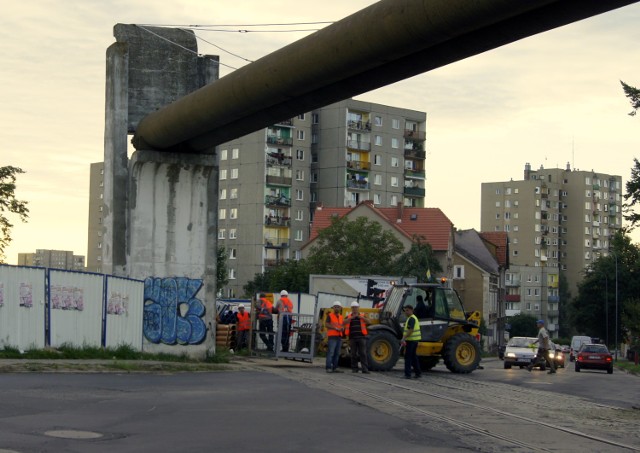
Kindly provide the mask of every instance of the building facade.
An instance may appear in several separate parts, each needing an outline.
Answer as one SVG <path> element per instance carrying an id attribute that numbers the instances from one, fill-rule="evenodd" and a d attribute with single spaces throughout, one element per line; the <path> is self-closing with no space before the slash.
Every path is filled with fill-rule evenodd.
<path id="1" fill-rule="evenodd" d="M 103 213 L 104 205 L 103 200 L 104 190 L 104 162 L 99 162 L 90 164 L 89 210 L 88 219 L 88 233 L 86 271 L 102 273 L 103 217 Z"/>
<path id="2" fill-rule="evenodd" d="M 354 207 L 360 202 L 370 200 L 375 206 L 388 207 L 403 203 L 415 207 L 424 207 L 426 113 L 348 99 L 278 123 L 219 146 L 218 151 L 220 171 L 219 192 L 218 243 L 227 252 L 228 284 L 219 291 L 226 298 L 243 296 L 243 286 L 258 274 L 289 259 L 301 259 L 301 247 L 308 241 L 313 212 L 319 202 L 327 206 Z"/>
<path id="3" fill-rule="evenodd" d="M 483 183 L 481 191 L 481 231 L 504 231 L 509 235 L 510 265 L 506 277 L 506 316 L 512 316 L 519 313 L 526 313 L 546 320 L 549 331 L 557 337 L 559 310 L 559 281 L 561 271 L 566 277 L 570 294 L 577 295 L 577 284 L 582 280 L 585 269 L 595 260 L 608 254 L 610 239 L 622 226 L 622 181 L 620 176 L 604 174 L 591 171 L 572 170 L 569 165 L 564 169 L 557 168 L 532 170 L 527 162 L 523 180 L 488 183 Z"/>
<path id="4" fill-rule="evenodd" d="M 58 269 L 81 271 L 85 271 L 85 257 L 81 255 L 74 255 L 72 251 L 37 249 L 35 253 L 18 253 L 18 265 L 44 267 Z"/>

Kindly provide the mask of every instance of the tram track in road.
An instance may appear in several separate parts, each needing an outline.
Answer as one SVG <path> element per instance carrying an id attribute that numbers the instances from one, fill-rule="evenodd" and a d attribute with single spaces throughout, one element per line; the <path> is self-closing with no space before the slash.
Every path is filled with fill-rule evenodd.
<path id="1" fill-rule="evenodd" d="M 598 404 L 579 397 L 563 396 L 567 403 L 561 410 L 549 406 L 550 393 L 539 390 L 525 389 L 507 384 L 488 383 L 471 379 L 467 376 L 426 374 L 421 379 L 404 382 L 400 373 L 375 373 L 368 375 L 347 373 L 336 375 L 319 374 L 317 369 L 284 368 L 279 370 L 269 367 L 272 372 L 354 401 L 430 430 L 447 431 L 453 437 L 467 444 L 475 452 L 547 452 L 551 451 L 576 452 L 590 451 L 597 452 L 630 451 L 640 452 L 640 447 L 634 435 L 622 434 L 620 426 L 631 420 L 623 418 L 630 415 L 624 409 Z M 500 391 L 515 394 L 522 392 L 521 402 L 512 407 L 528 411 L 522 415 L 504 408 L 514 403 L 511 397 L 501 401 Z M 587 433 L 579 428 L 587 426 Z M 632 426 L 638 426 L 637 421 L 632 421 Z"/>
<path id="2" fill-rule="evenodd" d="M 428 397 L 454 404 L 475 411 L 481 411 L 505 419 L 505 423 L 511 423 L 517 419 L 531 426 L 535 432 L 543 429 L 555 431 L 584 440 L 588 440 L 596 443 L 629 451 L 635 451 L 640 452 L 640 447 L 630 445 L 610 439 L 590 434 L 574 429 L 556 425 L 540 420 L 484 405 L 463 400 L 413 386 L 402 385 L 387 379 L 382 379 L 377 377 L 359 376 L 361 380 L 384 385 L 401 391 Z M 556 451 L 556 448 L 543 447 L 497 432 L 492 431 L 486 427 L 460 420 L 444 414 L 424 409 L 415 405 L 373 392 L 369 390 L 358 388 L 353 385 L 354 381 L 349 384 L 342 382 L 334 382 L 334 385 L 341 387 L 346 390 L 356 392 L 378 401 L 408 409 L 412 411 L 486 437 L 502 441 L 514 446 L 524 448 L 530 451 Z"/>

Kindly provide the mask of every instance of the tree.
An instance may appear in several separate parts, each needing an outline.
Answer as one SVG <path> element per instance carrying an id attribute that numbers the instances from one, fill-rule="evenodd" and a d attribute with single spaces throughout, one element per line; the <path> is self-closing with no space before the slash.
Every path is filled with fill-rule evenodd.
<path id="1" fill-rule="evenodd" d="M 634 208 L 640 201 L 640 163 L 637 158 L 634 158 L 634 165 L 631 170 L 631 177 L 626 183 L 626 192 L 624 196 L 625 203 L 623 205 L 624 213 L 624 218 L 631 223 L 629 231 L 633 230 L 640 220 L 640 214 L 634 212 Z"/>
<path id="2" fill-rule="evenodd" d="M 226 249 L 223 247 L 218 247 L 217 252 L 217 257 L 216 280 L 216 286 L 218 292 L 228 283 L 228 275 L 227 262 Z"/>
<path id="3" fill-rule="evenodd" d="M 510 337 L 536 337 L 538 331 L 536 325 L 537 320 L 534 316 L 527 314 L 521 313 L 509 318 L 508 322 L 511 326 L 510 331 Z"/>
<path id="4" fill-rule="evenodd" d="M 262 291 L 269 292 L 279 292 L 284 289 L 290 292 L 298 292 L 307 293 L 309 290 L 309 272 L 306 260 L 289 260 L 274 267 L 268 268 L 263 274 L 255 274 L 254 279 L 243 286 L 245 292 L 244 296 L 249 298 L 258 292 Z"/>
<path id="5" fill-rule="evenodd" d="M 22 222 L 26 222 L 28 218 L 27 202 L 18 200 L 15 196 L 16 183 L 16 175 L 25 172 L 18 167 L 8 166 L 0 167 L 0 263 L 4 262 L 5 255 L 4 251 L 11 241 L 10 231 L 13 225 L 5 215 L 5 212 L 16 214 Z"/>
<path id="6" fill-rule="evenodd" d="M 385 231 L 379 223 L 360 216 L 352 221 L 345 217 L 332 219 L 332 224 L 328 227 L 321 230 L 307 259 L 310 273 L 319 274 L 336 274 L 340 275 L 359 274 L 370 275 L 374 274 L 385 275 L 390 275 L 394 269 L 395 258 L 403 251 L 403 245 L 391 231 Z"/>
<path id="7" fill-rule="evenodd" d="M 635 116 L 638 109 L 640 109 L 640 90 L 621 81 L 620 82 L 626 97 L 629 99 L 633 109 L 629 114 L 631 116 Z"/>
<path id="8" fill-rule="evenodd" d="M 435 256 L 430 244 L 422 241 L 423 237 L 414 236 L 414 241 L 409 251 L 403 254 L 396 260 L 395 264 L 393 274 L 407 277 L 411 276 L 416 277 L 418 282 L 427 282 L 427 270 L 433 275 L 438 272 L 442 272 L 442 268 Z"/>

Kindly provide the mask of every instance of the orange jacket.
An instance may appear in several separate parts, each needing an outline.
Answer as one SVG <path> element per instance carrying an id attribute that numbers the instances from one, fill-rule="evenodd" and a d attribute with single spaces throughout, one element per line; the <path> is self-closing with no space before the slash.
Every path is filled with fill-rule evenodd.
<path id="1" fill-rule="evenodd" d="M 237 330 L 240 331 L 250 330 L 250 315 L 249 313 L 245 311 L 244 313 L 238 312 L 237 315 Z"/>
<path id="2" fill-rule="evenodd" d="M 293 311 L 293 304 L 291 300 L 286 296 L 282 296 L 280 300 L 282 301 L 282 309 L 280 309 L 280 313 L 283 314 L 288 313 L 292 313 Z"/>
<path id="3" fill-rule="evenodd" d="M 346 322 L 345 335 L 349 337 L 350 327 L 351 321 L 353 317 L 353 314 L 348 314 Z M 360 315 L 359 318 L 361 326 L 361 330 L 363 335 L 368 335 L 368 332 L 366 328 L 366 324 L 363 318 L 363 315 Z"/>
<path id="4" fill-rule="evenodd" d="M 265 298 L 260 298 L 261 304 L 259 308 L 258 318 L 261 319 L 271 319 L 271 317 L 273 310 L 273 306 L 271 302 L 267 299 Z"/>
<path id="5" fill-rule="evenodd" d="M 328 321 L 327 325 L 327 336 L 331 337 L 332 336 L 342 337 L 342 331 L 337 329 L 341 329 L 343 322 L 343 315 L 337 315 L 332 312 L 327 315 Z"/>

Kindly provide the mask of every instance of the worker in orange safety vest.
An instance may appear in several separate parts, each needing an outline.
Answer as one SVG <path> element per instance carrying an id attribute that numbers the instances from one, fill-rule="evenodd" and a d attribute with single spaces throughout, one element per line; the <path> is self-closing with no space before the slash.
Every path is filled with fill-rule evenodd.
<path id="1" fill-rule="evenodd" d="M 325 327 L 328 339 L 328 349 L 326 359 L 326 372 L 330 373 L 334 372 L 339 373 L 343 372 L 337 368 L 341 349 L 342 337 L 344 332 L 342 310 L 342 304 L 338 301 L 334 301 L 331 312 L 329 312 L 325 320 Z"/>
<path id="2" fill-rule="evenodd" d="M 259 335 L 261 339 L 265 344 L 267 351 L 274 352 L 273 320 L 272 316 L 273 310 L 273 305 L 264 293 L 260 293 L 257 306 L 258 312 L 258 322 L 260 334 Z"/>
<path id="3" fill-rule="evenodd" d="M 236 328 L 236 348 L 239 350 L 247 347 L 248 345 L 249 333 L 251 325 L 250 320 L 250 314 L 245 310 L 245 306 L 242 303 L 238 305 L 238 311 L 236 314 L 237 321 Z"/>
<path id="4" fill-rule="evenodd" d="M 279 319 L 279 325 L 281 325 L 281 344 L 283 352 L 288 352 L 290 344 L 290 337 L 292 321 L 293 304 L 289 297 L 288 293 L 285 289 L 280 292 L 280 299 L 276 302 L 276 307 Z"/>
<path id="5" fill-rule="evenodd" d="M 351 312 L 344 320 L 345 332 L 345 336 L 348 337 L 351 357 L 351 366 L 353 374 L 358 372 L 358 361 L 361 365 L 362 373 L 369 374 L 368 366 L 367 345 L 367 338 L 368 334 L 367 327 L 371 322 L 367 316 L 359 312 L 359 304 L 356 300 L 351 303 Z"/>

